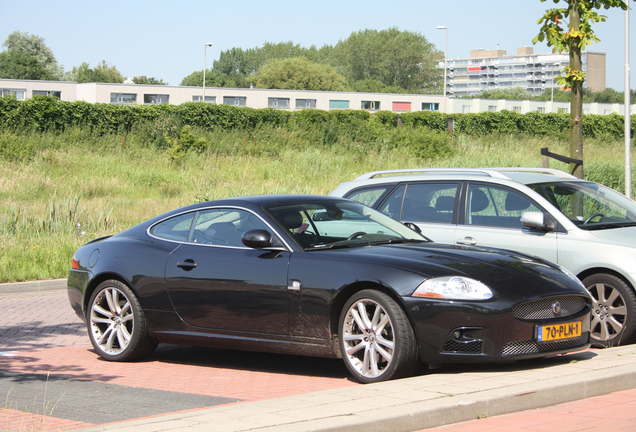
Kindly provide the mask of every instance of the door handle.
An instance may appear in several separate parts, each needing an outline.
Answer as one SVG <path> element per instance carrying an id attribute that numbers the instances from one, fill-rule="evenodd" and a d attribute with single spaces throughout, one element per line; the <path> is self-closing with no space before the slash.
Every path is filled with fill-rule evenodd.
<path id="1" fill-rule="evenodd" d="M 197 267 L 197 264 L 191 259 L 187 259 L 182 262 L 177 263 L 176 266 L 183 269 L 187 271 L 189 271 Z"/>
<path id="2" fill-rule="evenodd" d="M 477 244 L 477 240 L 475 238 L 466 236 L 462 239 L 457 239 L 456 242 L 458 244 L 464 245 L 473 246 Z"/>

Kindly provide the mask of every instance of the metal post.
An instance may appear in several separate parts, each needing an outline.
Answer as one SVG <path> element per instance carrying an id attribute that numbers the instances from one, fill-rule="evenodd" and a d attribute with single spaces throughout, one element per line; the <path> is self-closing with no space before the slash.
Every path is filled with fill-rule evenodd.
<path id="1" fill-rule="evenodd" d="M 448 112 L 447 105 L 447 69 L 448 47 L 448 30 L 446 26 L 437 26 L 436 29 L 445 29 L 445 42 L 444 65 L 444 80 L 443 84 L 444 88 L 443 89 L 444 111 L 446 113 Z"/>
<path id="2" fill-rule="evenodd" d="M 631 160 L 631 139 L 630 134 L 631 130 L 630 99 L 630 72 L 629 49 L 629 6 L 625 11 L 625 92 L 624 96 L 625 112 L 624 116 L 625 126 L 625 194 L 628 198 L 632 198 L 631 183 L 632 183 Z"/>
<path id="3" fill-rule="evenodd" d="M 206 43 L 204 46 L 204 61 L 203 80 L 203 98 L 202 100 L 205 104 L 205 86 L 206 68 L 206 59 L 207 47 L 209 46 L 213 46 L 213 43 Z"/>

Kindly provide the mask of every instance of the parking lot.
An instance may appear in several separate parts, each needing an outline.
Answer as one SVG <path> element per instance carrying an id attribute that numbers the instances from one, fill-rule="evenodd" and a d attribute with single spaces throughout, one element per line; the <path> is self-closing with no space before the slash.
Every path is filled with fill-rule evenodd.
<path id="1" fill-rule="evenodd" d="M 143 426 L 147 430 L 187 430 L 342 430 L 353 427 L 390 430 L 416 430 L 487 417 L 477 425 L 483 427 L 496 420 L 496 415 L 558 404 L 636 388 L 636 349 L 632 346 L 599 351 L 595 350 L 549 359 L 508 365 L 452 367 L 408 379 L 363 386 L 351 381 L 343 363 L 339 360 L 163 345 L 147 361 L 131 363 L 112 363 L 101 360 L 93 351 L 83 325 L 68 305 L 65 289 L 0 294 L 3 313 L 0 317 L 0 393 L 5 396 L 5 409 L 0 411 L 0 428 L 23 431 L 73 429 L 102 430 L 130 430 Z M 625 410 L 624 405 L 636 401 L 636 391 L 618 394 L 621 402 L 611 404 L 595 401 L 597 407 L 620 406 L 622 414 L 612 413 L 607 409 L 585 411 L 612 424 L 620 431 L 620 422 L 633 425 L 633 410 Z M 562 416 L 576 409 L 568 405 L 560 408 Z"/>

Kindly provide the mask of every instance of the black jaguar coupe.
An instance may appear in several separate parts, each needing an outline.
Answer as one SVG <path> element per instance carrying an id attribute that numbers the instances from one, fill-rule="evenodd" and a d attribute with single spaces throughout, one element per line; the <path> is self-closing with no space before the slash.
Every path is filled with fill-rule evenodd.
<path id="1" fill-rule="evenodd" d="M 591 300 L 586 290 L 573 274 L 549 262 L 511 251 L 437 244 L 388 216 L 355 202 L 330 196 L 270 195 L 217 200 L 184 207 L 159 216 L 110 237 L 93 240 L 75 252 L 68 280 L 68 294 L 72 307 L 87 326 L 91 342 L 101 357 L 113 361 L 129 361 L 149 356 L 159 343 L 181 344 L 341 358 L 357 381 L 369 383 L 410 375 L 423 363 L 496 362 L 548 356 L 588 348 Z"/>

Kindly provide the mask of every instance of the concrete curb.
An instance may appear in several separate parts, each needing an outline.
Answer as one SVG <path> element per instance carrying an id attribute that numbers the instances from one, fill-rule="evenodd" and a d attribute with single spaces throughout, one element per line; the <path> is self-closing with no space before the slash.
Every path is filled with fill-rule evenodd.
<path id="1" fill-rule="evenodd" d="M 636 387 L 636 346 L 626 346 L 591 352 L 584 352 L 544 361 L 548 364 L 497 370 L 427 375 L 370 385 L 346 388 L 271 400 L 225 406 L 184 413 L 178 413 L 84 429 L 85 432 L 142 430 L 147 431 L 187 431 L 210 430 L 245 431 L 296 431 L 347 432 L 352 430 L 404 432 L 452 424 L 483 417 L 494 416 L 543 407 L 611 393 Z M 490 389 L 481 390 L 481 386 L 491 385 Z"/>
<path id="2" fill-rule="evenodd" d="M 64 279 L 48 280 L 32 281 L 12 283 L 0 283 L 0 293 L 14 293 L 27 292 L 42 291 L 62 289 L 67 289 L 67 280 L 65 277 Z"/>

